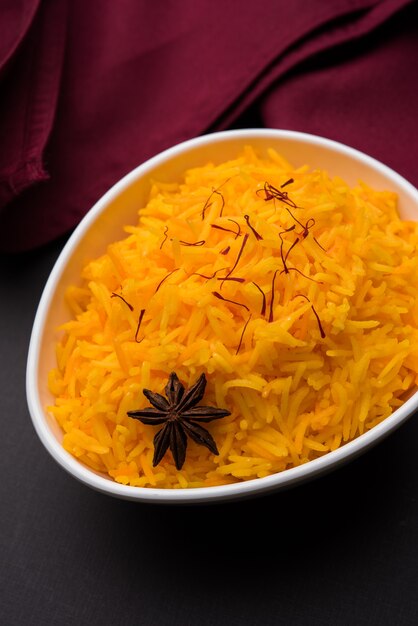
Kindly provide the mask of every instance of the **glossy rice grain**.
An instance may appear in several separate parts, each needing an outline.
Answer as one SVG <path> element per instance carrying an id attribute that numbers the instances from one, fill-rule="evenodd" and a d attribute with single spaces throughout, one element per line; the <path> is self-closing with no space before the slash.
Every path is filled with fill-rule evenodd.
<path id="1" fill-rule="evenodd" d="M 148 203 L 139 210 L 138 224 L 126 226 L 126 238 L 110 245 L 104 255 L 85 266 L 80 284 L 68 289 L 66 299 L 74 318 L 62 326 L 62 337 L 57 347 L 57 367 L 50 372 L 49 385 L 56 402 L 49 409 L 64 430 L 64 448 L 88 466 L 126 485 L 166 488 L 182 488 L 220 485 L 270 475 L 309 461 L 338 448 L 388 417 L 418 381 L 418 307 L 415 296 L 418 288 L 418 224 L 399 220 L 396 196 L 389 190 L 374 190 L 361 183 L 352 189 L 342 180 L 306 166 L 296 169 L 273 150 L 263 160 L 249 147 L 233 161 L 189 170 L 177 185 L 154 182 Z M 191 440 L 182 470 L 177 469 L 170 452 L 153 468 L 155 429 L 127 415 L 148 405 L 143 388 L 162 393 L 172 371 L 187 388 L 203 373 L 208 378 L 204 404 L 224 408 L 232 414 L 206 426 L 219 449 L 219 457 Z M 268 197 L 266 183 L 286 195 Z"/>

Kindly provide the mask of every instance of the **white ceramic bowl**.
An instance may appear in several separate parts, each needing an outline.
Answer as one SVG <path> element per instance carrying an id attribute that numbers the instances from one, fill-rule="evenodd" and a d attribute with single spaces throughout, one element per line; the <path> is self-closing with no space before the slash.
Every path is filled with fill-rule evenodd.
<path id="1" fill-rule="evenodd" d="M 66 244 L 51 273 L 44 290 L 34 322 L 29 351 L 27 369 L 27 399 L 34 427 L 46 449 L 61 466 L 81 482 L 101 492 L 126 499 L 158 503 L 198 503 L 228 500 L 286 488 L 324 473 L 357 456 L 382 439 L 410 417 L 418 409 L 418 391 L 386 420 L 353 441 L 336 450 L 308 463 L 271 476 L 230 485 L 186 490 L 178 489 L 172 490 L 124 486 L 88 468 L 64 450 L 61 444 L 63 434 L 56 422 L 47 414 L 45 407 L 53 401 L 47 386 L 47 372 L 55 365 L 56 327 L 68 318 L 63 296 L 66 286 L 79 282 L 80 270 L 86 261 L 104 252 L 107 244 L 123 236 L 123 224 L 136 223 L 138 207 L 146 200 L 151 178 L 168 181 L 177 181 L 186 169 L 212 161 L 216 163 L 235 157 L 243 146 L 250 144 L 263 153 L 269 147 L 275 148 L 297 166 L 307 163 L 316 168 L 326 169 L 333 175 L 338 175 L 354 185 L 360 178 L 376 189 L 391 189 L 399 195 L 399 207 L 402 218 L 418 220 L 418 191 L 402 177 L 386 166 L 360 152 L 334 141 L 298 132 L 263 129 L 248 129 L 211 134 L 190 140 L 167 150 L 134 169 L 106 193 L 83 219 Z"/>

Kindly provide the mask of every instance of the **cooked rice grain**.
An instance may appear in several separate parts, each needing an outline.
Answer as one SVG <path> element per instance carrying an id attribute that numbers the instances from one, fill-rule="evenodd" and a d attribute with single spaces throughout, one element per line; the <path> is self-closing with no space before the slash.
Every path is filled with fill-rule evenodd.
<path id="1" fill-rule="evenodd" d="M 74 318 L 62 326 L 62 337 L 57 346 L 57 367 L 49 374 L 49 385 L 56 404 L 48 408 L 64 430 L 63 447 L 93 470 L 104 472 L 120 483 L 141 487 L 184 488 L 210 486 L 263 477 L 309 461 L 339 447 L 387 418 L 418 381 L 418 288 L 417 223 L 400 221 L 393 192 L 373 190 L 363 183 L 353 189 L 339 178 L 330 178 L 326 172 L 303 167 L 295 169 L 272 149 L 264 160 L 249 147 L 237 159 L 215 166 L 211 164 L 188 171 L 180 184 L 153 183 L 148 204 L 139 211 L 139 225 L 126 227 L 127 238 L 109 245 L 106 254 L 85 266 L 82 285 L 69 287 L 65 296 Z M 186 461 L 181 471 L 176 470 L 170 452 L 156 469 L 152 465 L 154 428 L 127 417 L 127 411 L 147 406 L 143 388 L 162 391 L 172 370 L 185 385 L 191 385 L 203 371 L 209 378 L 205 402 L 230 409 L 231 416 L 207 426 L 219 446 L 219 457 L 189 440 Z M 291 177 L 295 181 L 284 189 L 300 208 L 288 210 L 281 201 L 266 201 L 262 190 L 266 181 L 278 188 Z M 244 278 L 244 282 L 218 280 L 230 271 L 237 259 L 246 233 L 249 237 L 231 277 Z M 307 237 L 295 219 L 303 225 L 313 219 Z M 213 291 L 238 304 L 215 298 Z M 245 216 L 262 239 L 258 239 L 248 225 Z M 138 331 L 140 310 L 146 309 Z M 263 292 L 267 310 L 262 316 Z M 285 257 L 297 236 L 299 241 Z M 271 305 L 274 274 L 274 306 Z M 230 231 L 212 228 L 212 223 Z M 204 245 L 184 245 L 203 241 Z M 320 323 L 326 335 L 321 338 Z"/>

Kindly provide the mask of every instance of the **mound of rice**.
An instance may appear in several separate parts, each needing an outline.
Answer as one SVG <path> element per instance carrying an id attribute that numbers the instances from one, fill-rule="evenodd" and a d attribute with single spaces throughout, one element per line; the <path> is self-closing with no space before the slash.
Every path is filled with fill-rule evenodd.
<path id="1" fill-rule="evenodd" d="M 140 209 L 138 225 L 126 226 L 127 237 L 108 246 L 107 253 L 85 266 L 82 285 L 69 287 L 66 298 L 74 318 L 62 326 L 62 338 L 57 346 L 57 368 L 50 372 L 49 385 L 56 402 L 49 409 L 64 431 L 63 447 L 82 462 L 124 484 L 165 488 L 185 488 L 220 485 L 266 476 L 309 461 L 332 451 L 378 424 L 402 404 L 402 397 L 418 383 L 418 255 L 418 224 L 399 220 L 395 193 L 373 190 L 364 184 L 352 189 L 342 180 L 306 166 L 296 169 L 272 149 L 264 160 L 249 147 L 236 159 L 216 166 L 212 164 L 189 170 L 180 184 L 153 183 L 148 204 Z M 176 470 L 170 451 L 155 469 L 152 465 L 155 428 L 128 417 L 126 412 L 150 405 L 141 392 L 145 388 L 162 393 L 172 370 L 189 387 L 203 371 L 208 381 L 204 403 L 230 409 L 231 416 L 205 425 L 218 443 L 219 457 L 190 440 L 183 470 Z M 299 208 L 266 197 L 265 182 L 279 188 L 290 179 L 294 179 L 282 189 Z M 244 281 L 220 281 L 229 274 Z"/>

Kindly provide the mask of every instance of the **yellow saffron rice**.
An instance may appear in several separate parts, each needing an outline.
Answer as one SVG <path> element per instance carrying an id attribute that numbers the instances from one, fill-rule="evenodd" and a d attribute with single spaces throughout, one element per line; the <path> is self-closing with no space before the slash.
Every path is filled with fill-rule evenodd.
<path id="1" fill-rule="evenodd" d="M 306 166 L 296 169 L 273 150 L 263 159 L 249 147 L 234 160 L 216 166 L 212 164 L 189 170 L 178 184 L 153 183 L 148 204 L 140 209 L 138 225 L 126 226 L 126 238 L 110 245 L 105 254 L 84 267 L 81 286 L 69 287 L 66 298 L 73 318 L 62 326 L 62 337 L 56 348 L 57 368 L 50 372 L 49 386 L 56 403 L 48 409 L 63 429 L 65 449 L 93 469 L 105 473 L 120 483 L 143 487 L 184 488 L 220 485 L 266 476 L 309 461 L 338 448 L 388 417 L 418 381 L 418 224 L 399 219 L 395 193 L 375 190 L 362 183 L 352 189 L 342 180 Z M 204 372 L 208 381 L 204 404 L 229 409 L 231 416 L 205 425 L 217 442 L 219 456 L 189 440 L 184 467 L 178 472 L 169 450 L 158 467 L 153 467 L 153 439 L 158 429 L 128 417 L 126 412 L 150 405 L 141 391 L 145 388 L 162 393 L 172 370 L 187 388 Z M 279 187 L 293 178 L 282 190 L 298 208 L 268 197 L 264 183 Z M 229 275 L 244 281 L 218 280 Z"/>

